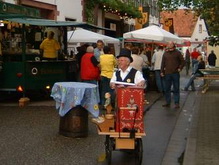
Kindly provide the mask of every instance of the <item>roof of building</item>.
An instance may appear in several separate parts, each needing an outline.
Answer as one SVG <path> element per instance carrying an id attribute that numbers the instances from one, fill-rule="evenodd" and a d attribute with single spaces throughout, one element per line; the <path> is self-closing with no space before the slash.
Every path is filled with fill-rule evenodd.
<path id="1" fill-rule="evenodd" d="M 164 11 L 160 13 L 160 23 L 163 24 L 165 20 L 171 18 L 173 19 L 173 23 L 174 33 L 178 35 L 180 37 L 191 37 L 192 34 L 194 30 L 198 17 L 195 16 L 194 12 L 182 9 L 180 9 L 173 12 Z"/>
<path id="2" fill-rule="evenodd" d="M 40 19 L 24 18 L 8 18 L 10 19 L 5 19 L 12 22 L 16 22 L 18 23 L 31 25 L 40 26 L 57 27 L 65 26 L 74 27 L 79 27 L 87 29 L 92 29 L 107 30 L 111 31 L 112 30 L 107 28 L 101 27 L 84 22 L 68 21 L 60 21 L 45 19 Z"/>

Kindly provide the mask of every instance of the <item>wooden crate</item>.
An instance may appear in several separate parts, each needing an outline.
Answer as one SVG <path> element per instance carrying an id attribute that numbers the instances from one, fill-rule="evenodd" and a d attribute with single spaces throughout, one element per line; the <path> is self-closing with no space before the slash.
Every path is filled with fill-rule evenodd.
<path id="1" fill-rule="evenodd" d="M 125 138 L 115 138 L 115 145 L 116 149 L 134 149 L 135 147 L 135 139 Z"/>

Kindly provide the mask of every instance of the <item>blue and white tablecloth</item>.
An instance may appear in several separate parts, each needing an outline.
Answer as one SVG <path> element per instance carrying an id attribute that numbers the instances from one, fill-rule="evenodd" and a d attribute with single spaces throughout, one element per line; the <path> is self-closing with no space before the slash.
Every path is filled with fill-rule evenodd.
<path id="1" fill-rule="evenodd" d="M 59 110 L 59 116 L 63 116 L 70 110 L 74 107 L 78 105 L 82 106 L 90 112 L 94 117 L 98 117 L 99 115 L 99 109 L 98 105 L 100 98 L 99 100 L 99 95 L 97 87 L 97 85 L 92 84 L 88 83 L 76 82 L 58 82 L 54 84 L 54 85 L 51 92 L 51 96 L 56 102 L 56 109 Z"/>

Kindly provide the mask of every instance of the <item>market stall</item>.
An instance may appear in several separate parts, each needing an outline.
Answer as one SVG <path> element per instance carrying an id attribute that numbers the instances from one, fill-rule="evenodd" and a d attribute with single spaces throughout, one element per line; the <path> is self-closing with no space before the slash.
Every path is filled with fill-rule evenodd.
<path id="1" fill-rule="evenodd" d="M 2 19 L 1 34 L 2 53 L 0 65 L 0 91 L 17 91 L 22 92 L 25 96 L 25 92 L 29 90 L 36 90 L 38 91 L 43 90 L 47 91 L 51 89 L 52 85 L 56 82 L 65 81 L 76 81 L 76 77 L 77 69 L 76 60 L 69 56 L 67 48 L 67 27 L 75 28 L 76 27 L 102 29 L 102 28 L 82 22 L 49 20 L 45 19 L 39 19 L 39 12 L 37 9 L 27 8 L 27 7 L 0 2 L 0 18 Z M 54 38 L 58 41 L 62 48 L 57 53 L 57 59 L 50 61 L 42 59 L 42 54 L 39 48 L 40 45 L 47 35 L 48 31 L 53 31 L 55 34 Z"/>
<path id="2" fill-rule="evenodd" d="M 5 26 L 1 28 L 3 38 L 2 41 L 2 54 L 3 52 L 2 61 L 2 72 L 1 77 L 3 81 L 0 86 L 1 90 L 12 91 L 17 91 L 24 92 L 28 90 L 44 90 L 49 89 L 55 82 L 60 81 L 76 81 L 75 75 L 77 71 L 76 65 L 76 61 L 67 57 L 68 53 L 67 52 L 67 26 L 78 26 L 79 24 L 71 23 L 73 24 L 68 24 L 64 22 L 58 22 L 46 20 L 18 18 L 14 18 L 12 19 L 8 19 L 4 22 Z M 42 42 L 48 31 L 54 31 L 56 35 L 55 34 L 55 39 L 60 43 L 61 47 L 60 51 L 58 51 L 57 59 L 52 61 L 43 60 L 39 47 Z"/>
<path id="3" fill-rule="evenodd" d="M 104 35 L 87 30 L 79 28 L 72 31 L 68 31 L 68 46 L 70 49 L 75 47 L 76 45 L 77 47 L 77 43 L 95 43 L 99 40 L 101 40 L 107 45 L 111 45 L 113 46 L 115 50 L 115 54 L 117 55 L 119 54 L 120 46 L 120 40 L 115 38 Z"/>

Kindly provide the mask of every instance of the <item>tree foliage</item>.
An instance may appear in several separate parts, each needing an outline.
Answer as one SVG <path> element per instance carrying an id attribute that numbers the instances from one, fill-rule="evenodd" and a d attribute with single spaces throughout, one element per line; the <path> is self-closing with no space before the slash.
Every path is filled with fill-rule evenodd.
<path id="1" fill-rule="evenodd" d="M 110 12 L 114 14 L 116 14 L 120 16 L 125 16 L 133 18 L 138 18 L 142 17 L 142 15 L 140 11 L 139 11 L 137 7 L 136 8 L 132 2 L 126 3 L 125 3 L 120 0 L 86 0 L 85 3 L 85 14 L 89 23 L 93 23 L 95 15 L 94 14 L 95 11 L 94 10 L 96 6 L 97 6 L 103 9 L 104 10 L 105 8 L 105 12 Z"/>
<path id="2" fill-rule="evenodd" d="M 213 44 L 217 44 L 219 45 L 218 39 L 215 39 L 219 37 L 219 0 L 158 0 L 158 4 L 161 10 L 169 10 L 171 11 L 176 10 L 180 7 L 185 7 L 191 9 L 196 12 L 197 16 L 201 16 L 205 21 L 207 25 L 210 35 L 214 36 L 215 37 L 210 37 L 210 39 L 214 38 L 214 41 L 210 42 Z M 213 42 L 216 41 L 218 42 Z"/>

